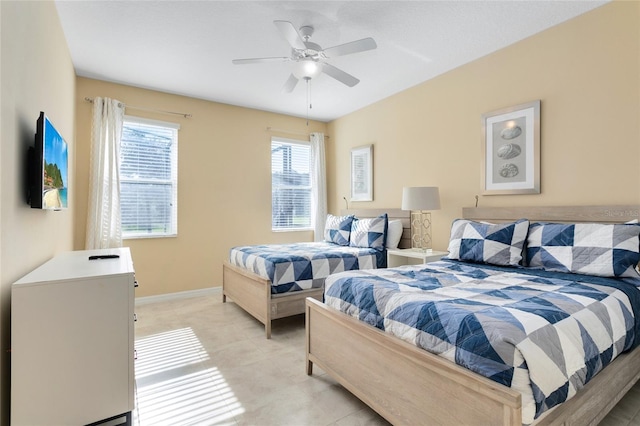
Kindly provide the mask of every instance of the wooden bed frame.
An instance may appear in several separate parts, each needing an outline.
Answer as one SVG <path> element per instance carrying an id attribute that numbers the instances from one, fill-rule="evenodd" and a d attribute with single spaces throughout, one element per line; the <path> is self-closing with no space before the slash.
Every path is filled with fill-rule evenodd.
<path id="1" fill-rule="evenodd" d="M 223 268 L 222 300 L 224 304 L 228 297 L 265 326 L 265 333 L 268 340 L 271 336 L 271 326 L 272 320 L 305 313 L 305 298 L 312 298 L 321 301 L 323 296 L 323 288 L 312 289 L 276 295 L 271 294 L 271 284 L 270 280 L 259 276 L 251 271 L 231 264 L 225 260 Z M 399 209 L 369 209 L 353 210 L 341 210 L 340 215 L 352 214 L 360 218 L 372 218 L 387 212 L 390 221 L 398 219 L 403 220 L 403 235 L 399 245 L 400 248 L 410 247 L 410 212 Z"/>
<path id="2" fill-rule="evenodd" d="M 393 424 L 463 425 L 522 425 L 521 395 L 517 392 L 437 356 L 416 347 L 314 300 L 308 299 L 306 303 L 306 371 L 311 376 L 314 363 L 382 416 Z M 535 421 L 534 425 L 596 425 L 640 378 L 640 347 L 620 356 L 585 386 L 576 396 L 546 413 Z M 534 221 L 619 223 L 640 218 L 640 205 L 623 206 L 508 208 L 477 208 L 463 209 L 463 218 L 493 221 L 509 221 L 524 217 Z"/>

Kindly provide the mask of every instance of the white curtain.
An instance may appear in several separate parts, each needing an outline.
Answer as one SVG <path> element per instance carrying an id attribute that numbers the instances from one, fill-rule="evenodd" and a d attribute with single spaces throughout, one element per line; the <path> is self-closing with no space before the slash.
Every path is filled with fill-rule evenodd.
<path id="1" fill-rule="evenodd" d="M 312 202 L 312 225 L 314 229 L 314 241 L 322 241 L 324 238 L 324 230 L 327 212 L 326 174 L 324 133 L 310 133 L 311 157 L 311 166 Z"/>
<path id="2" fill-rule="evenodd" d="M 119 154 L 124 112 L 123 104 L 117 100 L 97 97 L 93 101 L 92 133 L 91 144 L 89 195 L 86 236 L 86 249 L 121 247 L 122 241 L 120 203 Z"/>

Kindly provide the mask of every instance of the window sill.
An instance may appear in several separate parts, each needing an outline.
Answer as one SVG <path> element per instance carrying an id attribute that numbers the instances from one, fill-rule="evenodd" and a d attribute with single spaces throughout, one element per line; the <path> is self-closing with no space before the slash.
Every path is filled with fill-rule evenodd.
<path id="1" fill-rule="evenodd" d="M 156 234 L 158 235 L 150 234 L 145 234 L 133 235 L 123 236 L 122 239 L 125 240 L 146 239 L 168 238 L 177 238 L 177 233 L 175 234 Z"/>

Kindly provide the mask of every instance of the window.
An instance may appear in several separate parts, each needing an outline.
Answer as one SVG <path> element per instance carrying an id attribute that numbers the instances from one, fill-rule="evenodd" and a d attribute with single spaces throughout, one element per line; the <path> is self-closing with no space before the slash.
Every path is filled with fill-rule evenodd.
<path id="1" fill-rule="evenodd" d="M 123 238 L 141 238 L 177 236 L 177 149 L 179 125 L 175 124 L 126 116 L 123 125 L 120 152 L 121 221 Z"/>
<path id="2" fill-rule="evenodd" d="M 312 199 L 310 172 L 310 146 L 308 142 L 290 140 L 278 138 L 272 138 L 271 148 L 272 178 L 272 231 L 311 229 L 311 197 Z"/>

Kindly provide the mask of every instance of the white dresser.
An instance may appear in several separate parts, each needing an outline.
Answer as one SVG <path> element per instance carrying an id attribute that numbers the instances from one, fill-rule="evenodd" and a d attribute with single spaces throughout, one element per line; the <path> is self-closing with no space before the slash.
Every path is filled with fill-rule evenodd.
<path id="1" fill-rule="evenodd" d="M 134 406 L 134 270 L 129 248 L 67 252 L 58 255 L 13 284 L 11 304 L 11 425 L 85 425 L 116 417 L 122 417 L 125 423 L 131 423 L 131 412 Z M 89 260 L 90 255 L 117 255 L 120 257 Z"/>

